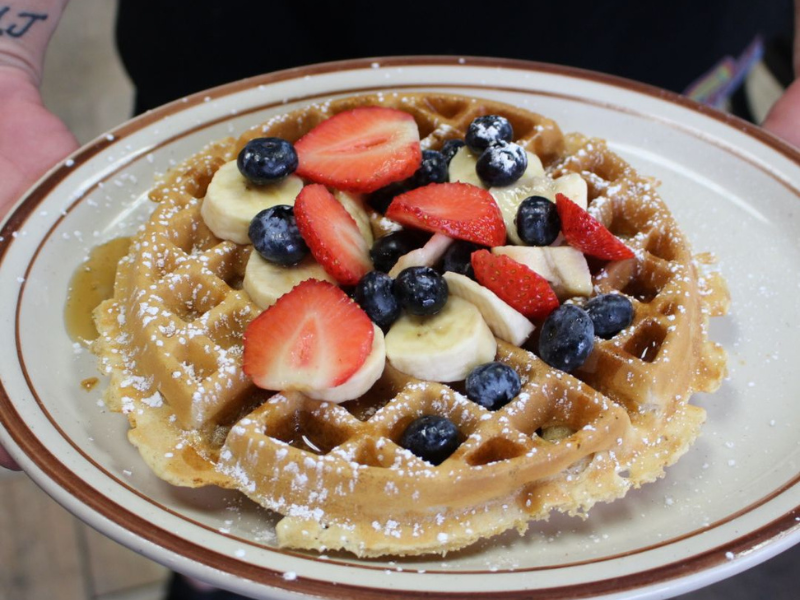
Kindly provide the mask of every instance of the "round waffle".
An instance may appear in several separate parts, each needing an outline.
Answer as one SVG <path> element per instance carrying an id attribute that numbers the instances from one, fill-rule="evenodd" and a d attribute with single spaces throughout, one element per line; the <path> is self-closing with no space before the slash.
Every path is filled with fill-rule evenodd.
<path id="1" fill-rule="evenodd" d="M 650 180 L 640 176 L 601 141 L 563 134 L 553 121 L 517 108 L 486 100 L 422 93 L 351 97 L 314 105 L 274 118 L 233 139 L 215 142 L 165 175 L 150 194 L 159 205 L 118 268 L 114 297 L 94 311 L 100 337 L 93 346 L 110 378 L 105 400 L 112 409 L 126 413 L 132 425 L 128 436 L 157 475 L 176 485 L 235 487 L 260 504 L 283 515 L 277 530 L 280 545 L 315 550 L 344 549 L 363 556 L 445 553 L 514 527 L 522 533 L 532 520 L 545 518 L 554 510 L 582 515 L 597 502 L 616 500 L 631 489 L 656 479 L 687 450 L 699 433 L 706 412 L 688 403 L 693 391 L 715 391 L 725 374 L 725 352 L 707 339 L 707 317 L 726 313 L 727 293 L 720 277 L 698 273 L 704 261 L 696 257 Z M 255 388 L 241 370 L 242 333 L 261 310 L 241 287 L 251 247 L 217 239 L 202 221 L 201 206 L 212 175 L 252 138 L 271 135 L 294 141 L 332 114 L 364 105 L 382 105 L 407 111 L 417 120 L 423 147 L 437 149 L 448 139 L 461 138 L 477 115 L 498 114 L 510 119 L 517 142 L 539 157 L 549 176 L 577 173 L 588 183 L 589 211 L 635 252 L 635 259 L 593 265 L 592 281 L 597 292 L 617 291 L 631 298 L 635 308 L 634 323 L 609 341 L 598 339 L 588 361 L 571 376 L 547 365 L 530 350 L 498 340 L 497 359 L 516 370 L 524 384 L 517 398 L 494 413 L 464 398 L 462 385 L 420 381 L 387 365 L 381 377 L 363 397 L 340 405 L 313 400 L 295 392 L 271 393 Z M 462 439 L 458 450 L 440 465 L 433 466 L 398 445 L 401 434 L 414 418 L 427 414 L 446 416 L 457 425 Z M 375 235 L 383 233 L 386 220 L 374 218 Z"/>

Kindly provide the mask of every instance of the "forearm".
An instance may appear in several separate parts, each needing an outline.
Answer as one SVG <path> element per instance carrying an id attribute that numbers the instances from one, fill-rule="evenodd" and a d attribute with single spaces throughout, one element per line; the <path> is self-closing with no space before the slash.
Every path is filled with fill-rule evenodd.
<path id="1" fill-rule="evenodd" d="M 0 0 L 0 66 L 5 71 L 12 69 L 24 73 L 37 88 L 41 81 L 45 52 L 49 41 L 60 19 L 68 0 Z"/>

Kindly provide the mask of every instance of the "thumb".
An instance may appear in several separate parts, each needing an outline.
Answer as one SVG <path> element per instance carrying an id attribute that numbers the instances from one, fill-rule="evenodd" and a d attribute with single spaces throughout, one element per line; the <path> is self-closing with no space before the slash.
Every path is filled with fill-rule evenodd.
<path id="1" fill-rule="evenodd" d="M 13 470 L 19 470 L 20 468 L 14 460 L 10 456 L 1 445 L 0 448 L 0 466 Z"/>
<path id="2" fill-rule="evenodd" d="M 796 79 L 774 105 L 762 124 L 764 128 L 800 148 L 800 79 Z"/>

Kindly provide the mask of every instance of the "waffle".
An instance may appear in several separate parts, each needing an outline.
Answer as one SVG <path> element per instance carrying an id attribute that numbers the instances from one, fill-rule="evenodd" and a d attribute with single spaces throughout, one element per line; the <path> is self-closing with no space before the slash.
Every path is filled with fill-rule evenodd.
<path id="1" fill-rule="evenodd" d="M 546 519 L 553 510 L 583 516 L 595 503 L 611 501 L 662 475 L 698 437 L 706 412 L 688 402 L 694 391 L 715 391 L 725 374 L 725 353 L 707 338 L 708 317 L 725 314 L 729 299 L 721 277 L 704 272 L 708 257 L 696 257 L 649 179 L 640 176 L 601 141 L 563 133 L 552 120 L 497 102 L 436 94 L 389 94 L 336 99 L 276 117 L 236 138 L 213 143 L 166 174 L 149 195 L 158 204 L 148 224 L 135 236 L 129 255 L 119 263 L 114 296 L 95 310 L 100 336 L 93 348 L 111 379 L 104 398 L 111 408 L 126 414 L 130 422 L 129 438 L 158 477 L 180 486 L 214 485 L 237 489 L 260 504 L 283 515 L 276 528 L 281 546 L 321 551 L 343 549 L 361 556 L 443 554 L 512 528 L 524 532 L 532 520 Z M 548 366 L 528 347 L 518 348 L 498 339 L 497 359 L 514 368 L 522 379 L 522 391 L 511 403 L 493 413 L 466 399 L 461 385 L 419 381 L 388 366 L 364 397 L 340 405 L 312 400 L 296 392 L 269 393 L 254 387 L 240 370 L 244 327 L 261 311 L 241 288 L 250 248 L 217 239 L 204 224 L 199 211 L 213 173 L 254 137 L 275 136 L 294 141 L 331 114 L 374 103 L 411 112 L 418 124 L 423 147 L 437 149 L 450 138 L 462 138 L 471 120 L 482 114 L 501 114 L 511 121 L 517 142 L 538 156 L 552 177 L 576 171 L 589 184 L 589 211 L 634 250 L 637 258 L 593 266 L 593 283 L 598 292 L 616 291 L 630 297 L 635 307 L 635 322 L 611 340 L 597 340 L 589 360 L 571 375 Z M 436 468 L 398 445 L 405 426 L 423 413 L 450 417 L 463 437 L 456 452 Z M 377 236 L 386 231 L 386 220 L 374 215 L 373 228 Z"/>

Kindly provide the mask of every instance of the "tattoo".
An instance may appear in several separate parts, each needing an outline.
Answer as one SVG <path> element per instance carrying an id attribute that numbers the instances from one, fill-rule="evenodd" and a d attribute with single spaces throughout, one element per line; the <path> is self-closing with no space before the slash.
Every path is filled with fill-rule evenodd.
<path id="1" fill-rule="evenodd" d="M 44 13 L 18 12 L 12 15 L 8 15 L 11 7 L 7 6 L 0 6 L 0 36 L 7 35 L 16 38 L 20 38 L 27 34 L 36 22 L 47 20 L 48 15 Z"/>

